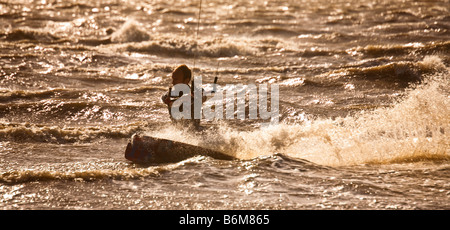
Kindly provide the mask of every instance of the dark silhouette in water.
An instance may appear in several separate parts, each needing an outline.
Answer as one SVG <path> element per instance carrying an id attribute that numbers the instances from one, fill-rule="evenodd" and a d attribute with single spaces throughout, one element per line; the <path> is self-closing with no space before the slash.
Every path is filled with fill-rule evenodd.
<path id="1" fill-rule="evenodd" d="M 128 144 L 125 153 L 125 158 L 136 163 L 170 163 L 177 162 L 199 155 L 206 156 L 221 160 L 232 160 L 236 158 L 218 151 L 175 141 L 147 136 L 140 136 L 136 134 L 131 138 L 133 139 Z"/>

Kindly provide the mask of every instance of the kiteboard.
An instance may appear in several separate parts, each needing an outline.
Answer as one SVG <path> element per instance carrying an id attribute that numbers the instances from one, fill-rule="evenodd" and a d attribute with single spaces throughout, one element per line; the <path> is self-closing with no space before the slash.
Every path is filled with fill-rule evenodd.
<path id="1" fill-rule="evenodd" d="M 125 158 L 135 163 L 151 164 L 168 163 L 175 163 L 198 155 L 207 156 L 217 159 L 224 160 L 233 160 L 235 158 L 222 152 L 185 143 L 159 138 L 148 136 L 141 136 L 134 134 L 131 139 L 126 148 L 125 154 Z"/>

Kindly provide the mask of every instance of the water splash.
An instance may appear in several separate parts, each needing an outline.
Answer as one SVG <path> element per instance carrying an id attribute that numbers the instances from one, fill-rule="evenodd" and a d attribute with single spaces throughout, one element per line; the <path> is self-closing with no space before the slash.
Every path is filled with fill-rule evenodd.
<path id="1" fill-rule="evenodd" d="M 448 70 L 428 77 L 421 84 L 408 89 L 405 97 L 387 108 L 380 108 L 370 111 L 362 111 L 356 115 L 332 119 L 305 119 L 299 124 L 283 124 L 247 131 L 239 131 L 223 123 L 217 127 L 207 130 L 200 134 L 194 134 L 187 130 L 174 127 L 169 127 L 155 131 L 149 131 L 148 135 L 175 140 L 222 151 L 242 159 L 250 159 L 261 156 L 270 155 L 281 152 L 290 156 L 305 159 L 319 164 L 333 166 L 343 166 L 368 163 L 383 164 L 403 162 L 450 160 L 450 141 L 449 132 L 450 124 L 449 75 Z M 436 57 L 428 57 L 420 64 L 430 68 L 443 68 L 441 60 Z"/>

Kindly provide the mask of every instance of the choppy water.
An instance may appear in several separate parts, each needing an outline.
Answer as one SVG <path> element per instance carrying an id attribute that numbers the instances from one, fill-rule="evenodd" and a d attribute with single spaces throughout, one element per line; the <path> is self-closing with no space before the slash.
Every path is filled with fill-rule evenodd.
<path id="1" fill-rule="evenodd" d="M 450 209 L 450 90 L 449 86 L 450 46 L 450 1 L 253 1 L 203 0 L 198 35 L 196 33 L 200 1 L 74 1 L 17 1 L 0 2 L 0 208 L 5 209 Z M 207 83 L 218 75 L 220 84 L 278 83 L 280 87 L 280 125 L 260 128 L 257 121 L 230 120 L 205 122 L 206 130 L 196 133 L 171 126 L 166 107 L 159 100 L 171 81 L 167 75 L 179 64 L 195 65 L 194 74 Z M 242 160 L 222 161 L 204 157 L 194 157 L 178 163 L 154 166 L 141 166 L 130 163 L 123 156 L 127 140 L 136 132 L 221 150 Z"/>

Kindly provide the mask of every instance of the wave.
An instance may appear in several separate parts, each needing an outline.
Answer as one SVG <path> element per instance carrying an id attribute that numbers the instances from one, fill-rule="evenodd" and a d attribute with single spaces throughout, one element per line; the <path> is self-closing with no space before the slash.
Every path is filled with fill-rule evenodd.
<path id="1" fill-rule="evenodd" d="M 357 52 L 367 55 L 372 56 L 386 56 L 393 55 L 395 56 L 411 54 L 412 53 L 416 55 L 418 54 L 425 55 L 435 55 L 441 53 L 446 53 L 450 52 L 450 41 L 445 41 L 443 42 L 433 42 L 422 44 L 424 43 L 412 43 L 396 45 L 370 45 L 363 47 L 359 47 L 347 50 L 348 53 Z"/>
<path id="2" fill-rule="evenodd" d="M 160 56 L 177 57 L 194 57 L 195 55 L 209 57 L 222 57 L 243 56 L 253 54 L 257 51 L 250 47 L 245 41 L 229 39 L 216 38 L 205 40 L 196 41 L 192 39 L 180 39 L 179 37 L 175 36 L 160 35 L 159 37 L 153 37 L 154 40 L 114 45 L 114 49 L 118 51 L 138 52 L 141 53 L 154 54 Z"/>
<path id="3" fill-rule="evenodd" d="M 63 102 L 55 100 L 47 100 L 49 101 L 44 101 L 26 102 L 20 103 L 0 104 L 0 108 L 2 113 L 12 113 L 16 115 L 22 114 L 28 116 L 30 115 L 30 111 L 36 113 L 31 116 L 36 115 L 42 116 L 47 115 L 54 117 L 55 118 L 58 116 L 74 115 L 82 111 L 91 110 L 97 110 L 93 112 L 99 112 L 101 108 L 103 110 L 109 107 L 110 109 L 110 106 L 104 103 L 95 103 L 87 101 L 67 101 Z"/>
<path id="4" fill-rule="evenodd" d="M 111 34 L 111 41 L 117 43 L 134 42 L 138 42 L 145 41 L 150 39 L 150 35 L 145 31 L 141 29 L 143 27 L 137 21 L 133 20 L 127 20 L 119 29 Z"/>
<path id="5" fill-rule="evenodd" d="M 0 138 L 4 140 L 22 142 L 26 141 L 33 142 L 67 143 L 84 142 L 100 138 L 128 138 L 133 134 L 143 129 L 147 125 L 143 123 L 138 123 L 116 126 L 108 126 L 76 127 L 65 127 L 42 125 L 26 123 L 4 123 L 0 125 Z"/>
<path id="6" fill-rule="evenodd" d="M 326 74 L 333 77 L 340 76 L 348 76 L 359 79 L 369 80 L 373 82 L 377 81 L 381 81 L 384 83 L 396 83 L 388 85 L 393 86 L 407 87 L 410 83 L 421 82 L 428 75 L 434 74 L 447 71 L 444 62 L 437 56 L 426 56 L 422 61 L 416 62 L 407 61 L 393 62 L 387 64 L 369 67 L 359 67 L 343 68 Z"/>
<path id="7" fill-rule="evenodd" d="M 3 103 L 21 99 L 43 99 L 50 98 L 57 95 L 58 97 L 63 98 L 69 99 L 70 98 L 76 98 L 80 96 L 81 95 L 81 91 L 76 91 L 58 88 L 57 89 L 53 89 L 37 91 L 15 90 L 0 90 L 0 102 L 4 102 Z"/>
<path id="8" fill-rule="evenodd" d="M 339 84 L 322 81 L 317 81 L 309 79 L 307 79 L 304 77 L 295 77 L 286 79 L 282 78 L 279 76 L 269 76 L 271 77 L 266 77 L 258 79 L 254 82 L 259 83 L 267 83 L 271 84 L 276 83 L 280 85 L 280 86 L 295 87 L 300 87 L 298 86 L 307 87 L 323 88 L 336 87 L 341 87 L 341 85 Z"/>
<path id="9" fill-rule="evenodd" d="M 18 28 L 6 33 L 0 35 L 1 38 L 2 36 L 5 40 L 10 41 L 16 41 L 27 40 L 41 42 L 53 42 L 58 41 L 61 39 L 60 38 L 47 31 L 43 29 L 37 29 L 25 27 L 21 28 Z"/>
<path id="10" fill-rule="evenodd" d="M 39 42 L 56 43 L 68 41 L 84 45 L 95 46 L 113 43 L 122 43 L 148 41 L 151 38 L 149 34 L 143 29 L 141 24 L 131 18 L 125 22 L 119 29 L 115 30 L 111 28 L 104 29 L 109 36 L 101 36 L 97 35 L 93 37 L 74 37 L 70 34 L 79 28 L 76 27 L 81 22 L 74 21 L 70 23 L 65 23 L 63 27 L 59 24 L 51 21 L 47 23 L 46 27 L 42 28 L 36 28 L 22 27 L 0 33 L 0 37 L 8 41 L 18 41 L 25 40 Z M 84 23 L 85 19 L 78 19 Z"/>
<path id="11" fill-rule="evenodd" d="M 349 67 L 344 66 L 339 69 L 324 73 L 311 79 L 303 77 L 296 77 L 288 78 L 279 76 L 270 76 L 261 78 L 256 80 L 257 83 L 277 83 L 281 86 L 287 86 L 294 87 L 301 86 L 324 87 L 342 87 L 342 84 L 348 83 L 348 79 L 366 80 L 373 83 L 382 84 L 383 87 L 407 87 L 411 84 L 420 82 L 432 74 L 445 73 L 447 69 L 441 58 L 437 56 L 426 56 L 422 61 L 416 62 L 403 61 L 399 62 L 393 62 L 386 64 L 366 67 L 367 63 L 363 62 Z M 282 72 L 287 70 L 287 68 L 278 68 L 262 67 L 260 68 L 246 70 L 261 71 Z M 369 63 L 367 64 L 371 65 L 374 63 Z M 379 62 L 376 60 L 375 64 Z"/>
<path id="12" fill-rule="evenodd" d="M 117 169 L 110 169 L 88 170 L 71 172 L 67 172 L 54 170 L 19 170 L 11 171 L 0 174 L 0 183 L 23 183 L 33 181 L 71 180 L 80 181 L 89 181 L 105 179 L 118 179 L 122 180 L 146 177 L 154 175 L 158 175 L 162 169 L 157 169 L 149 167 L 150 168 L 127 168 L 119 170 Z"/>
<path id="13" fill-rule="evenodd" d="M 0 174 L 0 183 L 13 184 L 30 182 L 35 181 L 53 181 L 57 180 L 59 181 L 63 180 L 74 181 L 93 181 L 109 179 L 122 180 L 128 180 L 137 179 L 154 176 L 158 176 L 164 172 L 173 170 L 182 166 L 203 161 L 206 157 L 193 157 L 180 162 L 171 164 L 145 167 L 139 167 L 126 163 L 114 164 L 114 168 L 109 168 L 102 165 L 101 167 L 106 167 L 99 169 L 78 169 L 74 170 L 73 168 L 79 168 L 81 163 L 77 163 L 77 166 L 70 165 L 63 165 L 63 169 L 38 169 L 30 170 L 25 169 L 23 170 L 19 169 L 6 171 Z"/>
<path id="14" fill-rule="evenodd" d="M 98 97 L 106 93 L 144 93 L 156 91 L 164 91 L 168 90 L 164 87 L 158 86 L 140 86 L 138 87 L 129 87 L 125 88 L 121 87 L 113 88 L 102 90 L 95 92 L 87 92 L 83 90 L 79 89 L 67 89 L 59 88 L 44 90 L 29 91 L 27 90 L 12 90 L 0 89 L 0 102 L 5 103 L 14 101 L 19 100 L 39 100 L 51 98 L 66 99 L 76 99 L 81 98 L 86 99 L 90 96 L 94 97 Z"/>
<path id="15" fill-rule="evenodd" d="M 260 156 L 255 158 L 248 161 L 242 161 L 245 162 L 250 162 L 253 168 L 263 169 L 265 171 L 271 171 L 276 170 L 278 174 L 286 171 L 290 173 L 293 172 L 290 170 L 294 169 L 301 172 L 318 170 L 316 171 L 333 170 L 333 168 L 321 165 L 319 165 L 304 159 L 296 158 L 290 156 L 286 154 L 276 152 L 275 154 L 267 156 Z"/>

